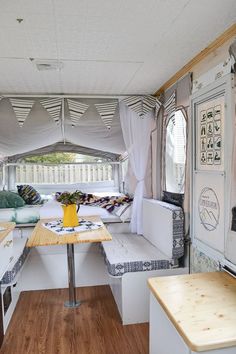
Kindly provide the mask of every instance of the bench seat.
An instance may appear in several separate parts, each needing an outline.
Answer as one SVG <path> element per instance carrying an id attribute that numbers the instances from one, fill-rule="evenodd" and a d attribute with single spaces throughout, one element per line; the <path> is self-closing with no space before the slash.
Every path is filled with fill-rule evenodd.
<path id="1" fill-rule="evenodd" d="M 113 233 L 112 236 L 112 241 L 108 242 L 103 242 L 102 247 L 105 260 L 109 274 L 113 276 L 121 276 L 128 272 L 135 272 L 156 270 L 165 269 L 171 269 L 178 266 L 178 260 L 170 259 L 156 247 L 151 244 L 144 236 L 128 233 L 119 234 Z"/>

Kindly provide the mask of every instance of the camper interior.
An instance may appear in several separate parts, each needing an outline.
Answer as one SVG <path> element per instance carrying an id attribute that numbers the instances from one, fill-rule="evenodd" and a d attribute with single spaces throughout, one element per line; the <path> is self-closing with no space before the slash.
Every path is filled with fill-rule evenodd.
<path id="1" fill-rule="evenodd" d="M 0 251 L 0 354 L 193 354 L 199 352 L 207 354 L 236 354 L 236 139 L 235 116 L 236 91 L 235 87 L 236 57 L 236 0 L 128 0 L 124 1 L 96 0 L 14 0 L 0 2 Z"/>

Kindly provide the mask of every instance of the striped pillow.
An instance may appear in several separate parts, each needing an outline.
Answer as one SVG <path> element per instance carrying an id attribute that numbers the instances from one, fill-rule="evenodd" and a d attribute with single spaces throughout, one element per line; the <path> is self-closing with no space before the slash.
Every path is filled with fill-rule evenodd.
<path id="1" fill-rule="evenodd" d="M 24 200 L 26 204 L 34 205 L 39 204 L 43 201 L 42 200 L 40 195 L 32 186 L 28 185 L 18 185 L 17 187 L 18 193 Z"/>

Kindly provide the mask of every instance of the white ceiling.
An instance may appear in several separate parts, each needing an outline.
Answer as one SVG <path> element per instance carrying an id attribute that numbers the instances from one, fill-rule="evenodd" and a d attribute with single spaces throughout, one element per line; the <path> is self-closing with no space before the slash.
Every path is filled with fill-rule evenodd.
<path id="1" fill-rule="evenodd" d="M 0 0 L 0 93 L 39 94 L 53 93 L 58 94 L 115 94 L 153 93 L 180 68 L 224 31 L 234 23 L 236 18 L 236 0 L 66 0 Z M 57 59 L 63 62 L 64 66 L 61 71 L 37 71 L 34 60 L 30 62 L 29 58 L 42 59 Z M 15 18 L 23 18 L 23 22 L 18 23 Z"/>

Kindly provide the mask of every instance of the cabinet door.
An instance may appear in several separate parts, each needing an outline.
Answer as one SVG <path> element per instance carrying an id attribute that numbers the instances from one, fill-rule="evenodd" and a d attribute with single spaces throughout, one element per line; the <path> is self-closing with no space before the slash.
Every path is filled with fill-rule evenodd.
<path id="1" fill-rule="evenodd" d="M 189 354 L 191 353 L 184 341 L 166 315 L 162 308 L 159 304 L 155 297 L 151 293 L 150 302 L 150 354 Z"/>

